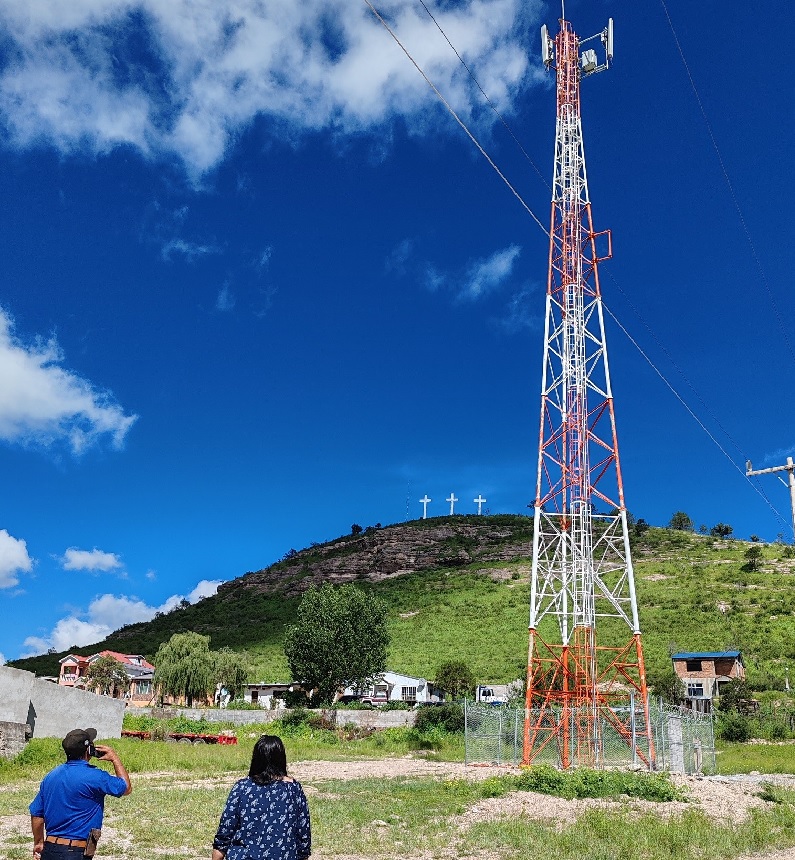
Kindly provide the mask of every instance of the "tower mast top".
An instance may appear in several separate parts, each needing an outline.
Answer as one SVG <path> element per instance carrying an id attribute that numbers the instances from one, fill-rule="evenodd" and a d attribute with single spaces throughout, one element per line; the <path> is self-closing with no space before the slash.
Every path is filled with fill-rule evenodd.
<path id="1" fill-rule="evenodd" d="M 576 41 L 578 48 L 589 42 L 599 39 L 603 48 L 604 60 L 600 62 L 597 52 L 594 48 L 589 48 L 583 51 L 579 58 L 579 72 L 581 77 L 609 69 L 613 59 L 613 19 L 609 17 L 607 26 L 600 32 L 590 37 Z M 555 67 L 556 49 L 560 56 L 560 46 L 556 44 L 558 39 L 553 40 L 550 36 L 546 25 L 541 26 L 541 42 L 543 63 L 547 69 Z M 571 28 L 565 17 L 565 10 L 562 10 L 561 32 L 571 32 Z"/>

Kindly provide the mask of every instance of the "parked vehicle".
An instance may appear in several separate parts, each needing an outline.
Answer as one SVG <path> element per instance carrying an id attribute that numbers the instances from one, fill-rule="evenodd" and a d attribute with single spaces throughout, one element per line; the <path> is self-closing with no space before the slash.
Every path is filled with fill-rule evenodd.
<path id="1" fill-rule="evenodd" d="M 507 704 L 508 700 L 508 690 L 507 685 L 477 685 L 475 700 L 480 703 L 498 705 Z"/>
<path id="2" fill-rule="evenodd" d="M 238 741 L 237 737 L 231 733 L 210 734 L 182 732 L 169 732 L 164 735 L 167 742 L 174 742 L 199 745 L 204 744 L 233 745 L 237 745 Z M 139 740 L 152 740 L 152 733 L 145 731 L 135 731 L 123 730 L 120 735 L 123 737 L 135 738 Z"/>

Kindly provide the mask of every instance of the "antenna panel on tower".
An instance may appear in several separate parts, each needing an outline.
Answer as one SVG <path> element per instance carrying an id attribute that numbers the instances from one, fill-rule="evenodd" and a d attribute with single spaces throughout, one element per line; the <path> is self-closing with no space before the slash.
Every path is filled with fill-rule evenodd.
<path id="1" fill-rule="evenodd" d="M 598 63 L 596 52 L 591 49 L 584 51 L 581 57 L 581 68 L 583 73 L 587 74 L 596 70 Z"/>
<path id="2" fill-rule="evenodd" d="M 552 44 L 548 34 L 548 29 L 546 25 L 542 25 L 541 30 L 542 54 L 542 59 L 545 66 L 547 67 L 551 64 L 553 59 L 552 52 Z"/>
<path id="3" fill-rule="evenodd" d="M 605 38 L 605 45 L 607 58 L 608 62 L 611 62 L 613 58 L 613 19 L 609 17 Z"/>

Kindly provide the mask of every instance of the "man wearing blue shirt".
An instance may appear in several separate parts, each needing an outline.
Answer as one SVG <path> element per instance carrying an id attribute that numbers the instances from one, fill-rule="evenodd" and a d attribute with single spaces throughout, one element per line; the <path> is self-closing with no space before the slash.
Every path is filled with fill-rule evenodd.
<path id="1" fill-rule="evenodd" d="M 93 746 L 97 733 L 94 728 L 72 730 L 61 742 L 68 761 L 49 772 L 43 779 L 38 793 L 29 807 L 34 844 L 33 851 L 34 860 L 76 860 L 93 855 L 102 825 L 105 795 L 119 797 L 130 794 L 132 789 L 128 773 L 114 750 L 104 745 Z M 88 763 L 92 756 L 113 765 L 115 776 Z"/>

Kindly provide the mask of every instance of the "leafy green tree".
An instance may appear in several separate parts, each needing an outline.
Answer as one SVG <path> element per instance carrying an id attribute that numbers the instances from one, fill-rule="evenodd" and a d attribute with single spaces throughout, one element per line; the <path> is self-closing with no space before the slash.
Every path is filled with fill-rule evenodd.
<path id="1" fill-rule="evenodd" d="M 338 690 L 350 685 L 362 689 L 379 673 L 385 670 L 389 636 L 387 630 L 387 607 L 384 602 L 352 585 L 345 585 L 335 588 L 327 583 L 320 588 L 311 587 L 304 595 L 297 611 L 295 624 L 286 631 L 284 649 L 293 679 L 314 691 L 312 696 L 322 704 L 330 704 Z"/>
<path id="2" fill-rule="evenodd" d="M 685 697 L 685 691 L 683 682 L 670 667 L 660 673 L 647 672 L 647 683 L 654 696 L 658 696 L 662 698 L 664 702 L 674 705 L 679 705 Z"/>
<path id="3" fill-rule="evenodd" d="M 229 693 L 232 699 L 237 699 L 248 679 L 250 668 L 247 656 L 233 651 L 229 647 L 224 647 L 215 652 L 211 652 L 215 669 L 215 682 L 222 685 Z"/>
<path id="4" fill-rule="evenodd" d="M 362 526 L 354 522 L 351 527 L 351 534 L 354 536 L 361 534 L 363 530 Z"/>
<path id="5" fill-rule="evenodd" d="M 733 531 L 733 527 L 727 524 L 720 522 L 710 529 L 710 536 L 717 537 L 724 539 L 729 537 Z"/>
<path id="6" fill-rule="evenodd" d="M 193 632 L 173 634 L 168 642 L 161 644 L 155 656 L 155 664 L 154 685 L 161 697 L 183 697 L 190 707 L 195 699 L 202 700 L 208 699 L 216 683 L 215 661 L 209 647 L 210 637 Z"/>
<path id="7" fill-rule="evenodd" d="M 753 571 L 757 570 L 758 567 L 763 555 L 762 548 L 757 544 L 753 544 L 747 548 L 744 554 L 748 569 Z"/>
<path id="8" fill-rule="evenodd" d="M 687 531 L 694 531 L 694 524 L 689 515 L 682 511 L 678 511 L 673 514 L 667 528 L 674 530 Z"/>
<path id="9" fill-rule="evenodd" d="M 754 543 L 756 543 L 760 542 L 761 538 L 756 534 L 751 534 L 750 537 L 750 541 Z"/>
<path id="10" fill-rule="evenodd" d="M 92 662 L 86 672 L 86 688 L 101 695 L 114 695 L 125 692 L 130 687 L 130 680 L 124 668 L 123 664 L 110 655 L 100 657 Z"/>
<path id="11" fill-rule="evenodd" d="M 639 537 L 649 530 L 650 527 L 647 521 L 643 518 L 639 518 L 634 525 L 634 534 Z"/>
<path id="12" fill-rule="evenodd" d="M 724 713 L 733 712 L 741 712 L 743 707 L 744 702 L 751 700 L 752 696 L 750 689 L 746 681 L 738 678 L 736 678 L 721 686 L 721 688 L 717 706 L 718 710 Z"/>
<path id="13" fill-rule="evenodd" d="M 473 689 L 475 685 L 474 675 L 469 665 L 461 661 L 449 661 L 440 665 L 437 670 L 434 685 L 445 692 L 452 699 L 460 698 Z"/>

